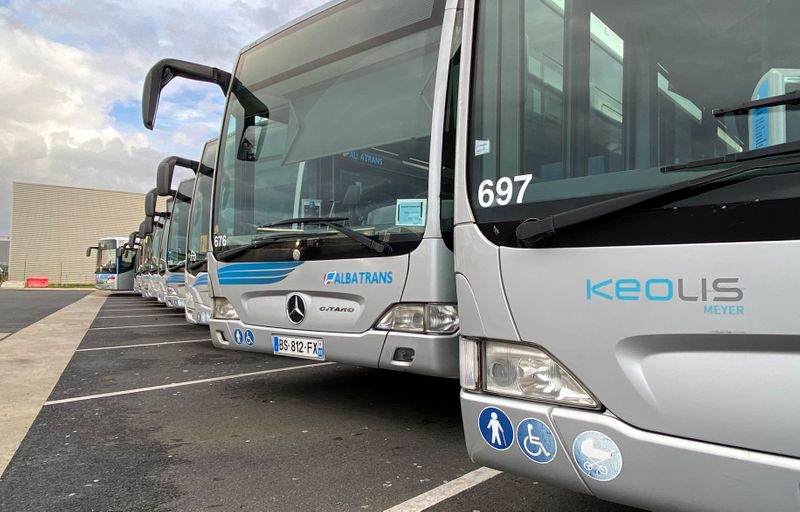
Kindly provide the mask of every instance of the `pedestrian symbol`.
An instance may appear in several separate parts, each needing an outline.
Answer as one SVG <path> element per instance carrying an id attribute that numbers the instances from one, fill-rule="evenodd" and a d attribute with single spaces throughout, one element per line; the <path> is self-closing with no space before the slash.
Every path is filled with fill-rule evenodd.
<path id="1" fill-rule="evenodd" d="M 250 330 L 249 329 L 245 331 L 245 341 L 248 346 L 253 346 L 254 344 L 254 333 Z"/>
<path id="2" fill-rule="evenodd" d="M 478 427 L 486 443 L 493 448 L 499 450 L 506 450 L 513 444 L 514 438 L 514 431 L 512 423 L 506 414 L 500 409 L 493 407 L 487 407 L 479 414 L 478 421 Z"/>
<path id="3" fill-rule="evenodd" d="M 236 344 L 240 345 L 242 344 L 244 340 L 244 336 L 241 330 L 239 329 L 235 329 L 234 334 L 234 339 Z"/>
<path id="4" fill-rule="evenodd" d="M 518 424 L 517 433 L 517 438 L 519 447 L 526 456 L 535 462 L 541 464 L 546 464 L 552 461 L 555 457 L 557 450 L 557 444 L 552 431 L 544 422 L 534 418 L 527 418 Z"/>

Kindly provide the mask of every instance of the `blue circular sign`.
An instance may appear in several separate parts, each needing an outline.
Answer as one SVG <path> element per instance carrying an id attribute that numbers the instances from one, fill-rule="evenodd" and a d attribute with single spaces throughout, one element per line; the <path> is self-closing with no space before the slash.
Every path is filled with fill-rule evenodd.
<path id="1" fill-rule="evenodd" d="M 236 344 L 240 345 L 242 344 L 244 340 L 244 336 L 241 330 L 237 328 L 234 332 L 234 340 Z"/>
<path id="2" fill-rule="evenodd" d="M 478 426 L 482 436 L 486 443 L 493 448 L 499 450 L 506 450 L 513 444 L 514 438 L 514 428 L 508 416 L 501 410 L 495 407 L 487 407 L 481 411 L 478 417 Z"/>
<path id="3" fill-rule="evenodd" d="M 250 330 L 249 329 L 245 331 L 245 341 L 248 346 L 253 346 L 254 344 L 254 333 Z"/>
<path id="4" fill-rule="evenodd" d="M 620 474 L 622 467 L 622 454 L 613 440 L 604 434 L 596 431 L 586 431 L 577 436 L 573 444 L 572 451 L 575 462 L 581 472 L 590 478 L 600 481 L 611 481 Z"/>
<path id="5" fill-rule="evenodd" d="M 517 426 L 517 443 L 521 450 L 528 458 L 537 463 L 542 464 L 546 464 L 550 462 L 555 458 L 557 451 L 557 443 L 554 435 L 551 429 L 543 422 L 534 418 L 526 418 Z"/>

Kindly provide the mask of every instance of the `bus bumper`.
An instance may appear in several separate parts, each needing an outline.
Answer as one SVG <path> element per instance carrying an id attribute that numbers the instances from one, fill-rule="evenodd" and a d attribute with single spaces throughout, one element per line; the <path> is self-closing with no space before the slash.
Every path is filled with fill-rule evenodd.
<path id="1" fill-rule="evenodd" d="M 186 293 L 185 317 L 188 323 L 199 325 L 208 325 L 211 318 L 211 308 L 195 300 L 190 293 Z"/>
<path id="2" fill-rule="evenodd" d="M 185 293 L 185 287 L 182 286 L 178 287 L 167 286 L 165 296 L 165 302 L 168 307 L 175 309 L 185 309 L 185 303 L 184 299 Z"/>
<path id="3" fill-rule="evenodd" d="M 800 507 L 800 459 L 749 451 L 648 432 L 631 427 L 610 414 L 530 402 L 477 393 L 461 391 L 462 417 L 468 454 L 476 463 L 583 493 L 606 500 L 649 509 L 715 511 L 796 510 Z M 584 432 L 591 436 L 599 433 L 614 441 L 620 455 L 618 476 L 604 481 L 590 477 L 576 462 L 576 457 L 583 457 L 583 465 L 601 463 L 602 460 L 587 461 L 577 440 Z M 556 441 L 556 456 L 548 463 L 537 463 L 524 453 L 517 430 L 522 421 L 529 418 L 541 421 L 549 427 Z M 507 415 L 513 428 L 514 441 L 504 451 L 493 447 L 484 438 L 478 418 L 486 407 L 495 407 Z"/>
<path id="4" fill-rule="evenodd" d="M 246 325 L 240 321 L 226 321 L 212 318 L 209 322 L 213 344 L 218 348 L 274 354 L 273 336 L 277 335 L 318 340 L 322 340 L 324 348 L 324 359 L 317 359 L 374 368 L 380 368 L 441 377 L 458 377 L 458 334 L 443 336 L 436 336 L 371 330 L 361 333 L 351 333 L 306 331 Z M 242 335 L 248 331 L 252 332 L 252 344 L 248 344 L 247 337 Z M 236 329 L 243 333 L 238 338 L 241 343 L 237 343 Z M 409 349 L 413 349 L 413 358 L 409 359 L 410 354 Z"/>

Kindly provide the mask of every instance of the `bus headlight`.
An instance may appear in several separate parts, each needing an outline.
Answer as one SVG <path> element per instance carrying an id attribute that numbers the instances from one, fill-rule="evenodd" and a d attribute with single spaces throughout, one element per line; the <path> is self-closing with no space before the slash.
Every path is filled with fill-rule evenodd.
<path id="1" fill-rule="evenodd" d="M 457 308 L 455 304 L 433 304 L 411 303 L 403 303 L 395 305 L 385 312 L 374 327 L 379 330 L 389 330 L 415 333 L 438 334 L 451 334 L 456 332 L 459 327 Z"/>
<path id="2" fill-rule="evenodd" d="M 485 377 L 485 390 L 497 394 L 587 408 L 598 408 L 598 403 L 578 381 L 567 370 L 544 351 L 534 346 L 526 346 L 500 342 L 486 341 L 485 346 L 483 370 Z"/>
<path id="3" fill-rule="evenodd" d="M 176 289 L 172 287 L 167 287 L 167 295 L 170 296 L 177 296 L 178 294 Z"/>
<path id="4" fill-rule="evenodd" d="M 214 318 L 218 319 L 229 320 L 239 320 L 239 317 L 232 304 L 225 298 L 222 297 L 214 299 Z"/>
<path id="5" fill-rule="evenodd" d="M 459 374 L 461 387 L 470 391 L 478 391 L 480 387 L 480 346 L 478 341 L 460 337 L 459 342 Z"/>

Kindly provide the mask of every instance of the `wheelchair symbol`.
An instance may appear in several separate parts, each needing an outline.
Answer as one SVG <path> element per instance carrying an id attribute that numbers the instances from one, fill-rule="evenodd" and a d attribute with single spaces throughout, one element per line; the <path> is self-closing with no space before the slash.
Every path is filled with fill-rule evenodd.
<path id="1" fill-rule="evenodd" d="M 541 464 L 546 464 L 550 462 L 555 458 L 557 447 L 554 435 L 548 426 L 542 421 L 532 418 L 527 418 L 520 423 L 517 430 L 518 441 L 521 449 L 526 456 L 535 462 Z"/>

